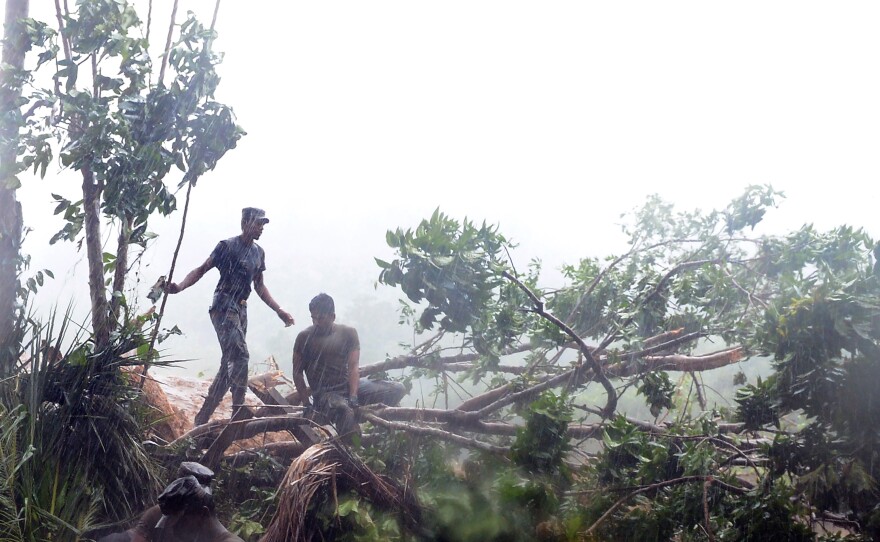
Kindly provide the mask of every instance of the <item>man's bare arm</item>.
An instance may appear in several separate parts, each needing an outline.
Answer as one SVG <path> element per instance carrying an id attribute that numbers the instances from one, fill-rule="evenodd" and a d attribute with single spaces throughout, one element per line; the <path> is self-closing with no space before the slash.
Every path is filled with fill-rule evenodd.
<path id="1" fill-rule="evenodd" d="M 293 316 L 282 309 L 272 296 L 265 285 L 262 272 L 256 275 L 254 279 L 254 290 L 257 294 L 279 317 L 285 324 L 287 328 L 295 323 Z"/>
<path id="2" fill-rule="evenodd" d="M 356 349 L 350 352 L 348 356 L 349 389 L 349 398 L 357 398 L 359 379 L 359 360 L 360 350 Z"/>
<path id="3" fill-rule="evenodd" d="M 309 389 L 306 385 L 303 375 L 303 363 L 302 356 L 294 350 L 292 364 L 292 372 L 293 380 L 301 402 L 305 405 L 306 404 L 310 394 Z"/>
<path id="4" fill-rule="evenodd" d="M 168 293 L 175 294 L 182 291 L 198 282 L 205 274 L 209 270 L 213 267 L 213 262 L 212 257 L 209 256 L 205 262 L 188 273 L 180 283 L 169 283 L 167 287 Z"/>

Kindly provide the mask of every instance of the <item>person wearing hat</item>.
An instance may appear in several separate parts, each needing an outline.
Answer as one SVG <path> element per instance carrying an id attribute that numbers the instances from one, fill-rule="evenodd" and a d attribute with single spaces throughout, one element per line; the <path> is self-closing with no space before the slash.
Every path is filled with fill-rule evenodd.
<path id="1" fill-rule="evenodd" d="M 222 354 L 219 370 L 211 385 L 204 403 L 194 420 L 196 426 L 206 424 L 227 391 L 231 389 L 233 402 L 233 414 L 244 404 L 247 382 L 249 356 L 246 342 L 247 320 L 247 300 L 251 292 L 251 285 L 259 297 L 274 311 L 287 327 L 294 324 L 294 318 L 275 301 L 264 283 L 265 257 L 264 250 L 256 244 L 269 220 L 262 209 L 247 207 L 242 210 L 240 235 L 219 242 L 205 262 L 193 270 L 179 283 L 169 283 L 166 288 L 169 294 L 176 294 L 195 284 L 211 269 L 216 267 L 220 273 L 220 279 L 216 286 L 209 314 L 219 340 Z"/>
<path id="2" fill-rule="evenodd" d="M 138 519 L 137 524 L 132 528 L 126 531 L 110 534 L 98 539 L 98 542 L 143 542 L 155 540 L 162 540 L 161 536 L 162 532 L 158 528 L 163 516 L 161 504 L 156 504 L 143 512 Z M 194 477 L 206 491 L 211 492 L 210 487 L 215 474 L 212 470 L 196 462 L 182 462 L 177 473 L 178 478 Z"/>
<path id="3" fill-rule="evenodd" d="M 195 475 L 188 475 L 176 479 L 164 488 L 158 499 L 158 505 L 145 513 L 136 529 L 100 538 L 99 542 L 242 542 L 241 538 L 228 531 L 220 522 L 216 516 L 211 488 L 205 484 Z"/>
<path id="4" fill-rule="evenodd" d="M 195 541 L 214 542 L 244 542 L 241 538 L 229 532 L 220 522 L 216 516 L 211 488 L 202 484 L 195 476 L 189 475 L 175 480 L 165 488 L 158 498 L 158 503 L 162 516 L 156 524 L 151 537 L 146 542 L 191 542 Z"/>

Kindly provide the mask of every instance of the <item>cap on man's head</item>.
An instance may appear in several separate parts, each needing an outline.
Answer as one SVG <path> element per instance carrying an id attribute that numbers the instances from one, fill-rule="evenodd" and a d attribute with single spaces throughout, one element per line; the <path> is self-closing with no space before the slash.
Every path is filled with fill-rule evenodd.
<path id="1" fill-rule="evenodd" d="M 259 222 L 264 224 L 269 222 L 269 218 L 266 218 L 266 214 L 264 210 L 259 208 L 251 207 L 247 207 L 242 209 L 242 222 L 248 223 L 255 222 Z"/>
<path id="2" fill-rule="evenodd" d="M 189 475 L 175 480 L 164 489 L 157 499 L 161 511 L 164 516 L 175 515 L 188 509 L 196 509 L 203 506 L 213 508 L 212 492 L 210 488 L 201 484 L 195 476 Z"/>
<path id="3" fill-rule="evenodd" d="M 178 477 L 184 477 L 190 475 L 194 476 L 202 486 L 210 486 L 215 474 L 212 470 L 196 462 L 191 462 L 187 461 L 181 463 L 178 472 Z"/>

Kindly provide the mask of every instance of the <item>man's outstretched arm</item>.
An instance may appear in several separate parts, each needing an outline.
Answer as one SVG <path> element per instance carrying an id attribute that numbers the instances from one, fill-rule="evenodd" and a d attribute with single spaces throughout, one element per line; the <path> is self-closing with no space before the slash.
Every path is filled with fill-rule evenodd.
<path id="1" fill-rule="evenodd" d="M 175 294 L 182 291 L 198 282 L 205 274 L 209 270 L 213 267 L 213 261 L 211 255 L 210 257 L 202 264 L 194 269 L 179 283 L 169 283 L 167 287 L 168 293 Z"/>
<path id="2" fill-rule="evenodd" d="M 262 272 L 257 274 L 254 280 L 254 290 L 257 294 L 278 316 L 284 323 L 287 328 L 295 323 L 293 316 L 282 309 L 272 296 L 265 285 Z"/>

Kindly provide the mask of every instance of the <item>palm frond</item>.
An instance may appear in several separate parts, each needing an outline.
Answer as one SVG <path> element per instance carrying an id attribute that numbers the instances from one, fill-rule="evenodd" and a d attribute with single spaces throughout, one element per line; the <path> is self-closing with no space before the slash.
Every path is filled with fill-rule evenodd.
<path id="1" fill-rule="evenodd" d="M 20 466 L 17 442 L 17 435 L 20 427 L 24 420 L 25 415 L 19 408 L 9 411 L 0 405 L 0 539 L 9 539 L 18 540 L 23 539 L 21 524 L 15 497 L 16 493 L 15 484 L 16 474 Z"/>
<path id="2" fill-rule="evenodd" d="M 94 353 L 90 340 L 72 318 L 70 306 L 62 316 L 54 313 L 44 325 L 31 319 L 26 342 L 28 349 L 27 362 L 18 365 L 13 373 L 0 382 L 0 539 L 35 540 L 44 539 L 73 540 L 100 521 L 113 521 L 132 516 L 150 502 L 160 487 L 159 467 L 144 450 L 141 421 L 133 414 L 138 391 L 119 371 L 120 365 L 138 363 L 124 358 L 124 354 L 138 344 L 137 330 L 123 330 L 106 351 Z M 72 332 L 73 339 L 64 335 Z"/>
<path id="3" fill-rule="evenodd" d="M 350 487 L 379 508 L 397 512 L 404 526 L 414 531 L 419 531 L 421 508 L 412 494 L 395 482 L 374 473 L 356 456 L 347 448 L 333 441 L 328 441 L 310 447 L 293 461 L 281 484 L 277 511 L 261 542 L 280 542 L 311 539 L 313 535 L 309 512 L 316 494 L 338 485 Z"/>

